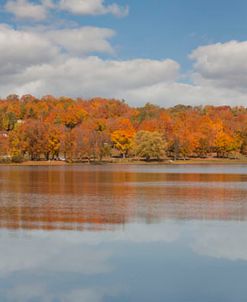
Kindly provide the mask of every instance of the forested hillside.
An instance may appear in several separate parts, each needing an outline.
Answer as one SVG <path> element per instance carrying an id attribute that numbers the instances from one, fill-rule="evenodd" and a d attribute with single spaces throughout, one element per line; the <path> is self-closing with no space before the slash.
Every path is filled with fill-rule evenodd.
<path id="1" fill-rule="evenodd" d="M 243 107 L 215 106 L 195 107 L 179 105 L 171 108 L 163 108 L 149 103 L 140 108 L 131 107 L 123 101 L 98 98 L 89 100 L 79 99 L 72 99 L 64 97 L 58 98 L 48 96 L 38 99 L 30 95 L 26 95 L 20 98 L 14 94 L 0 101 L 0 152 L 2 160 L 12 159 L 14 161 L 47 159 L 45 160 L 62 159 L 69 161 L 100 160 L 105 158 L 118 157 L 140 158 L 145 160 L 169 158 L 176 160 L 193 157 L 204 158 L 211 156 L 224 157 L 236 157 L 247 154 L 247 109 Z"/>

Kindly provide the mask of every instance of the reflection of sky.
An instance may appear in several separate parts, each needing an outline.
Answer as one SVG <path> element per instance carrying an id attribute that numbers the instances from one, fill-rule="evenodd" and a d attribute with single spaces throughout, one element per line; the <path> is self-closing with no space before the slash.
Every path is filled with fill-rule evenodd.
<path id="1" fill-rule="evenodd" d="M 162 164 L 146 165 L 147 164 L 139 165 L 122 165 L 120 170 L 118 165 L 116 170 L 116 165 L 97 166 L 91 167 L 84 166 L 83 168 L 80 166 L 77 167 L 78 170 L 85 169 L 83 170 L 105 171 L 114 171 L 118 170 L 127 172 L 140 173 L 186 173 L 190 174 L 193 173 L 202 174 L 200 173 L 209 174 L 238 174 L 247 175 L 247 165 L 245 164 L 219 164 L 211 163 L 213 164 L 198 164 L 188 165 L 185 160 L 185 164 L 173 165 Z M 60 169 L 64 169 L 64 167 L 59 167 Z M 74 166 L 73 169 L 77 169 Z"/>
<path id="2" fill-rule="evenodd" d="M 247 272 L 247 188 L 247 166 L 123 166 L 119 171 L 111 165 L 102 166 L 42 167 L 3 167 L 0 172 L 0 302 L 123 302 L 167 301 L 172 302 L 246 302 L 247 292 L 246 286 Z M 79 229 L 83 232 L 67 231 Z"/>
<path id="3" fill-rule="evenodd" d="M 247 222 L 179 221 L 169 221 L 159 224 L 127 224 L 120 230 L 113 231 L 90 232 L 55 231 L 51 232 L 41 231 L 18 231 L 0 230 L 0 302 L 34 302 L 38 301 L 45 302 L 70 302 L 139 301 L 163 301 L 176 302 L 181 301 L 196 302 L 200 301 L 205 302 L 239 302 L 246 301 L 247 255 Z"/>

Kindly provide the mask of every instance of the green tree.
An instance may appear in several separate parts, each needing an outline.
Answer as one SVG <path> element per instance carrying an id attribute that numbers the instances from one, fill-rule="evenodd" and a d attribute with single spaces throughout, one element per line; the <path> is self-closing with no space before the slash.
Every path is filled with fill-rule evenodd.
<path id="1" fill-rule="evenodd" d="M 143 131 L 139 131 L 136 135 L 135 137 L 134 146 L 134 151 L 136 155 L 145 158 L 147 161 L 151 159 L 158 159 L 158 160 L 163 157 L 164 157 L 165 153 L 166 145 L 163 139 L 161 134 L 158 132 Z"/>

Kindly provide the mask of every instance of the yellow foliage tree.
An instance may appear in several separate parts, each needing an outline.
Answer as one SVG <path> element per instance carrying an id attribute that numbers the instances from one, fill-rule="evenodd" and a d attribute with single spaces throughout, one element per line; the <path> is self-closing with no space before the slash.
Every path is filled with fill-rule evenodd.
<path id="1" fill-rule="evenodd" d="M 131 147 L 134 135 L 134 132 L 132 131 L 121 130 L 117 130 L 113 132 L 111 136 L 111 139 L 113 143 L 115 148 L 119 150 L 121 154 L 124 158 L 127 156 L 128 152 Z"/>

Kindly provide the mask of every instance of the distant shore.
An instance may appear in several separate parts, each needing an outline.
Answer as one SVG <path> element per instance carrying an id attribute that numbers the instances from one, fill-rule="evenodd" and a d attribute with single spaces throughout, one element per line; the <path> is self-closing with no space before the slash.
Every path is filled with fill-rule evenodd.
<path id="1" fill-rule="evenodd" d="M 247 158 L 241 159 L 234 159 L 212 158 L 205 159 L 194 159 L 178 160 L 174 161 L 172 160 L 152 161 L 146 162 L 148 161 L 144 161 L 129 159 L 120 159 L 109 161 L 99 161 L 83 162 L 79 162 L 69 163 L 65 161 L 27 161 L 20 163 L 1 163 L 0 166 L 62 166 L 85 165 L 190 165 L 203 164 L 207 165 L 218 164 L 228 165 L 241 164 L 247 164 Z"/>

